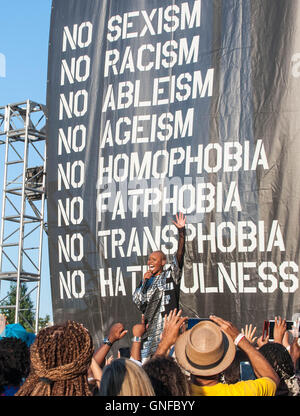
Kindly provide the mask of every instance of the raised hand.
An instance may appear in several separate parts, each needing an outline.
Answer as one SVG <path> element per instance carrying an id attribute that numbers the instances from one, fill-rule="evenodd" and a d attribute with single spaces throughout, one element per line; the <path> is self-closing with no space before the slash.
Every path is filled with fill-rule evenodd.
<path id="1" fill-rule="evenodd" d="M 127 334 L 128 330 L 125 330 L 123 324 L 121 323 L 115 323 L 110 329 L 108 337 L 109 341 L 112 343 L 119 340 L 125 336 Z"/>
<path id="2" fill-rule="evenodd" d="M 175 226 L 179 229 L 185 228 L 186 218 L 183 214 L 184 213 L 179 213 L 179 217 L 176 213 L 176 221 L 172 221 Z"/>
<path id="3" fill-rule="evenodd" d="M 258 348 L 262 348 L 261 347 L 269 342 L 269 336 L 267 336 L 264 338 L 263 338 L 262 334 L 257 340 L 257 344 Z"/>
<path id="4" fill-rule="evenodd" d="M 100 382 L 102 377 L 102 370 L 100 366 L 98 364 L 94 358 L 92 358 L 90 368 L 91 373 L 92 371 L 94 382 L 96 382 L 97 387 L 99 390 L 100 386 Z"/>
<path id="5" fill-rule="evenodd" d="M 132 329 L 133 336 L 140 337 L 145 333 L 147 328 L 148 328 L 148 323 L 146 326 L 145 323 L 145 319 L 144 314 L 142 314 L 141 319 L 141 323 L 137 324 L 134 325 Z"/>
<path id="6" fill-rule="evenodd" d="M 232 339 L 234 341 L 237 336 L 239 335 L 239 331 L 232 323 L 214 315 L 210 315 L 209 318 L 214 322 L 220 326 Z"/>
<path id="7" fill-rule="evenodd" d="M 286 324 L 286 320 L 281 318 L 280 315 L 278 318 L 276 315 L 275 319 L 274 328 L 274 342 L 281 343 L 282 345 L 283 338 L 286 331 L 287 326 Z"/>
<path id="8" fill-rule="evenodd" d="M 300 347 L 298 343 L 298 338 L 294 338 L 292 343 L 290 347 L 290 354 L 292 358 L 294 365 L 295 369 L 300 356 Z"/>
<path id="9" fill-rule="evenodd" d="M 181 316 L 182 310 L 177 311 L 176 307 L 174 310 L 170 311 L 170 313 L 164 317 L 164 327 L 160 343 L 155 354 L 156 355 L 165 355 L 168 351 L 171 346 L 174 345 L 180 333 L 181 329 L 188 318 Z"/>
<path id="10" fill-rule="evenodd" d="M 258 337 L 254 337 L 254 335 L 256 331 L 257 328 L 255 326 L 252 330 L 252 324 L 249 325 L 249 328 L 247 324 L 246 325 L 244 330 L 242 327 L 241 332 L 242 333 L 243 333 L 249 342 L 253 344 L 257 338 Z"/>

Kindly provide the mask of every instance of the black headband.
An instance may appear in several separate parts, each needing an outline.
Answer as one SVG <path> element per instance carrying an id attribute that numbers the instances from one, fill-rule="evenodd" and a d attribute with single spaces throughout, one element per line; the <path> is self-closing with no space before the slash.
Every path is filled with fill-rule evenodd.
<path id="1" fill-rule="evenodd" d="M 49 379 L 50 378 L 43 377 L 39 377 L 39 381 L 40 381 L 46 384 L 51 385 L 55 382 L 54 381 Z"/>
<path id="2" fill-rule="evenodd" d="M 228 350 L 229 346 L 229 342 L 225 334 L 222 332 L 223 343 L 224 349 L 223 353 L 220 359 L 217 361 L 211 364 L 207 365 L 201 365 L 197 364 L 190 360 L 186 353 L 185 353 L 188 363 L 193 367 L 197 369 L 201 369 L 206 370 L 213 368 L 220 364 L 224 358 Z"/>

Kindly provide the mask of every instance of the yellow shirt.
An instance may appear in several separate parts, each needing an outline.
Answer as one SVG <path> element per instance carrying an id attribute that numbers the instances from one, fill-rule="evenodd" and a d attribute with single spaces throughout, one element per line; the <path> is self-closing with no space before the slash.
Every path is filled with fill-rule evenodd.
<path id="1" fill-rule="evenodd" d="M 276 391 L 276 385 L 274 381 L 267 377 L 264 377 L 253 380 L 241 381 L 234 384 L 225 384 L 219 383 L 215 385 L 211 386 L 199 386 L 192 383 L 192 395 L 195 396 L 274 396 Z"/>

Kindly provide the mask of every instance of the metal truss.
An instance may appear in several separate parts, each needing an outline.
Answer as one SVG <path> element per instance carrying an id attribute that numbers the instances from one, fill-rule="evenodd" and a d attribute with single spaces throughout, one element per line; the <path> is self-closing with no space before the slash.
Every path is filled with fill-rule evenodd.
<path id="1" fill-rule="evenodd" d="M 21 285 L 26 284 L 28 291 L 25 296 L 36 295 L 34 308 L 35 322 L 34 333 L 38 332 L 42 254 L 43 235 L 47 230 L 47 225 L 44 219 L 46 192 L 46 116 L 45 106 L 28 100 L 27 101 L 0 107 L 0 144 L 5 145 L 5 150 L 0 239 L 0 305 L 6 300 L 7 294 L 3 298 L 3 289 L 6 282 L 16 282 L 16 303 L 10 307 L 15 309 L 15 323 L 19 322 L 24 313 L 20 306 L 22 301 L 21 296 Z M 9 308 L 7 306 L 1 306 L 0 310 Z"/>

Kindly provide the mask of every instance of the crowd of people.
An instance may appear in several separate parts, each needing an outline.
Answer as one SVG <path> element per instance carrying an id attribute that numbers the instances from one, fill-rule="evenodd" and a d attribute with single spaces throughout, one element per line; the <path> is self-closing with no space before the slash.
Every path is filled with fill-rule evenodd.
<path id="1" fill-rule="evenodd" d="M 240 330 L 230 322 L 213 315 L 188 329 L 188 317 L 184 317 L 181 310 L 174 309 L 165 315 L 160 341 L 155 352 L 147 358 L 142 358 L 142 338 L 147 329 L 144 317 L 128 331 L 121 322 L 113 324 L 107 335 L 107 341 L 95 350 L 90 332 L 81 323 L 70 321 L 41 329 L 33 339 L 29 340 L 24 337 L 25 331 L 17 333 L 0 334 L 0 395 L 7 396 L 184 396 L 300 396 L 300 387 L 298 373 L 298 362 L 300 355 L 300 347 L 298 341 L 286 327 L 286 320 L 275 316 L 274 338 L 271 342 L 268 337 L 256 334 L 256 327 L 248 326 Z M 111 353 L 113 347 L 130 331 L 133 337 L 129 352 L 114 357 Z M 243 375 L 243 365 L 252 370 Z"/>
<path id="2" fill-rule="evenodd" d="M 298 365 L 300 355 L 299 334 L 288 331 L 286 320 L 275 316 L 272 341 L 266 333 L 258 337 L 251 323 L 240 330 L 229 321 L 213 315 L 201 320 L 185 317 L 179 307 L 179 293 L 185 249 L 185 217 L 180 212 L 173 223 L 178 231 L 178 248 L 170 266 L 166 267 L 166 256 L 160 250 L 149 254 L 148 269 L 133 294 L 133 301 L 141 315 L 141 320 L 130 329 L 125 328 L 123 322 L 115 322 L 100 347 L 94 348 L 92 338 L 88 330 L 79 322 L 70 321 L 41 329 L 34 338 L 18 324 L 7 325 L 0 315 L 0 395 L 5 396 L 174 396 L 300 396 Z M 132 334 L 131 347 L 120 350 L 117 357 L 111 354 L 112 349 L 130 330 Z"/>

